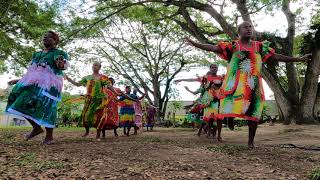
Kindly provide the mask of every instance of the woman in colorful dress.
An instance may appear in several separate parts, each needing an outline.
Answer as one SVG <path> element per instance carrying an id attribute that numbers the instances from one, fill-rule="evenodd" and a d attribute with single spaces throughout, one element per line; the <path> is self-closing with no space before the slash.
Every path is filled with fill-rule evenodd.
<path id="1" fill-rule="evenodd" d="M 24 117 L 33 127 L 31 133 L 26 136 L 26 141 L 38 135 L 44 131 L 40 126 L 44 126 L 46 130 L 46 135 L 43 144 L 51 144 L 53 141 L 53 129 L 55 125 L 57 117 L 57 104 L 61 99 L 61 93 L 63 85 L 63 70 L 65 70 L 67 66 L 68 55 L 63 51 L 56 48 L 59 42 L 59 38 L 58 34 L 52 31 L 48 31 L 43 38 L 44 49 L 33 54 L 31 63 L 27 70 L 27 73 L 19 80 L 13 80 L 7 83 L 10 84 L 16 84 L 9 95 L 6 110 L 9 113 Z"/>
<path id="2" fill-rule="evenodd" d="M 114 91 L 109 88 L 104 88 L 104 91 L 107 97 L 108 98 L 105 98 L 106 103 L 103 104 L 105 104 L 104 108 L 103 117 L 102 116 L 103 121 L 102 128 L 103 126 L 102 133 L 102 138 L 105 138 L 105 131 L 108 129 L 112 129 L 114 130 L 114 134 L 116 137 L 118 136 L 117 131 L 118 126 L 119 128 L 119 123 L 118 104 L 118 96 L 123 95 L 123 94 L 119 88 L 117 88 L 113 87 Z M 112 86 L 114 85 L 115 81 L 113 78 L 109 78 L 110 81 Z"/>
<path id="3" fill-rule="evenodd" d="M 218 45 L 204 44 L 195 42 L 188 38 L 187 41 L 190 45 L 209 51 L 217 53 L 222 58 L 228 61 L 227 73 L 220 91 L 220 101 L 219 118 L 228 118 L 228 117 L 248 120 L 249 134 L 248 147 L 254 147 L 254 139 L 259 119 L 261 118 L 262 109 L 263 109 L 264 96 L 261 73 L 262 64 L 268 60 L 287 62 L 309 61 L 309 54 L 302 57 L 291 57 L 278 54 L 270 47 L 270 43 L 266 41 L 262 42 L 252 40 L 253 32 L 253 27 L 250 23 L 245 21 L 238 26 L 239 39 L 231 42 L 219 42 Z"/>
<path id="4" fill-rule="evenodd" d="M 100 74 L 101 64 L 100 62 L 95 62 L 92 67 L 93 73 L 93 74 L 84 77 L 78 82 L 75 81 L 66 76 L 65 77 L 69 82 L 76 86 L 86 86 L 87 92 L 86 91 L 85 101 L 82 113 L 81 114 L 81 118 L 83 125 L 85 128 L 85 134 L 81 137 L 86 137 L 89 133 L 90 126 L 91 127 L 95 127 L 97 130 L 97 134 L 96 138 L 99 139 L 100 135 L 100 133 L 103 127 L 101 121 L 103 114 L 104 105 L 102 104 L 103 100 L 106 96 L 103 89 L 106 87 L 112 89 L 112 87 L 110 87 L 110 81 L 108 77 L 102 74 Z"/>

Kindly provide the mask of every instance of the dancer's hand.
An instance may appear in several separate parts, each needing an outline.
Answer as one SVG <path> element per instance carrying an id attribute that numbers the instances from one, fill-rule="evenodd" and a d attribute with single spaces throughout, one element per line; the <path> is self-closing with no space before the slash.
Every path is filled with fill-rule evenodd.
<path id="1" fill-rule="evenodd" d="M 16 80 L 11 80 L 7 82 L 9 84 L 7 85 L 12 85 L 16 84 L 19 80 L 15 79 Z"/>
<path id="2" fill-rule="evenodd" d="M 310 53 L 308 54 L 306 54 L 302 56 L 299 58 L 301 61 L 302 62 L 307 62 L 311 61 L 312 57 L 312 54 Z"/>
<path id="3" fill-rule="evenodd" d="M 64 56 L 59 56 L 55 61 L 55 63 L 58 69 L 60 69 L 64 70 L 65 68 L 65 61 L 63 57 Z"/>
<path id="4" fill-rule="evenodd" d="M 193 46 L 194 41 L 193 40 L 189 38 L 186 38 L 184 39 L 186 44 L 192 46 Z"/>
<path id="5" fill-rule="evenodd" d="M 70 78 L 65 74 L 64 73 L 63 77 L 66 81 L 67 80 Z"/>

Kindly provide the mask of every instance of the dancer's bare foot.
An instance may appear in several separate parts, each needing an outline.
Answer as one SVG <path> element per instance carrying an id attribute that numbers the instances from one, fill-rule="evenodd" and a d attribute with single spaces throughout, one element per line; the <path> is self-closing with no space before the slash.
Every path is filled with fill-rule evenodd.
<path id="1" fill-rule="evenodd" d="M 249 141 L 248 146 L 250 149 L 254 149 L 255 147 L 253 143 L 254 142 L 250 143 Z"/>
<path id="2" fill-rule="evenodd" d="M 218 142 L 222 142 L 222 138 L 221 137 L 217 137 Z"/>
<path id="3" fill-rule="evenodd" d="M 54 143 L 53 139 L 44 139 L 42 143 L 44 145 L 50 145 L 54 144 Z"/>
<path id="4" fill-rule="evenodd" d="M 90 134 L 87 132 L 80 137 L 86 137 Z"/>
<path id="5" fill-rule="evenodd" d="M 32 128 L 34 129 L 30 132 L 32 133 L 30 133 L 25 136 L 25 140 L 27 141 L 40 134 L 44 132 L 42 128 L 40 126 L 36 128 Z"/>

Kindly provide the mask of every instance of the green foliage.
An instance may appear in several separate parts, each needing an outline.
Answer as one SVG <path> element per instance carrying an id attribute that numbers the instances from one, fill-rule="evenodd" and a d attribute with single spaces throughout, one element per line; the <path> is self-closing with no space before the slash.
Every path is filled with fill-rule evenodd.
<path id="1" fill-rule="evenodd" d="M 301 54 L 304 54 L 311 53 L 317 49 L 315 48 L 319 48 L 320 46 L 320 10 L 318 10 L 317 14 L 315 14 L 312 18 L 312 24 L 310 27 L 310 31 L 304 34 L 303 35 L 303 39 L 301 43 L 300 50 Z"/>
<path id="2" fill-rule="evenodd" d="M 173 111 L 171 112 L 175 112 L 181 109 L 182 109 L 183 105 L 181 101 L 173 101 L 169 103 L 169 107 L 167 108 L 171 108 L 169 109 Z"/>
<path id="3" fill-rule="evenodd" d="M 41 37 L 45 31 L 55 29 L 56 25 L 55 18 L 57 15 L 56 6 L 53 4 L 45 4 L 42 6 L 38 5 L 37 1 L 29 0 L 0 0 L 0 10 L 1 14 L 0 25 L 0 40 L 1 44 L 0 49 L 0 72 L 4 72 L 9 70 L 13 70 L 18 76 L 22 71 L 21 67 L 26 67 L 26 64 L 30 62 L 31 57 L 36 48 L 40 48 L 40 41 Z"/>
<path id="4" fill-rule="evenodd" d="M 81 97 L 77 95 L 71 95 L 67 93 L 63 93 L 62 97 L 62 101 L 58 104 L 58 112 L 59 124 L 64 122 L 67 123 L 76 122 L 78 121 L 81 114 L 82 107 L 83 105 L 83 101 L 76 102 L 72 102 L 73 99 L 76 99 Z"/>

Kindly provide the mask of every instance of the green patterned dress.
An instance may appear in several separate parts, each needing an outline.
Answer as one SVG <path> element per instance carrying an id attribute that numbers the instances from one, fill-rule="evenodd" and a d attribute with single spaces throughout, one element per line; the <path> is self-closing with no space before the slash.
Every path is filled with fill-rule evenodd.
<path id="1" fill-rule="evenodd" d="M 39 125 L 44 126 L 48 128 L 54 128 L 57 116 L 57 104 L 61 99 L 61 93 L 63 85 L 63 74 L 62 70 L 57 68 L 55 64 L 55 59 L 62 57 L 65 61 L 65 68 L 67 65 L 68 55 L 64 51 L 56 49 L 52 49 L 47 52 L 40 51 L 33 54 L 31 63 L 27 70 L 27 72 L 17 83 L 13 88 L 8 98 L 8 104 L 7 102 L 6 112 L 16 115 L 21 116 L 25 118 L 33 121 Z"/>
<path id="2" fill-rule="evenodd" d="M 103 103 L 105 102 L 103 98 L 107 98 L 104 92 L 104 87 L 108 84 L 110 84 L 110 79 L 106 76 L 101 74 L 98 78 L 92 75 L 89 75 L 82 78 L 79 82 L 81 85 L 86 86 L 87 90 L 87 92 L 85 100 L 84 107 L 82 111 L 81 117 L 83 124 L 84 127 L 94 127 L 100 129 L 102 129 L 103 124 L 104 120 L 102 119 L 103 115 L 103 110 L 105 107 Z"/>

